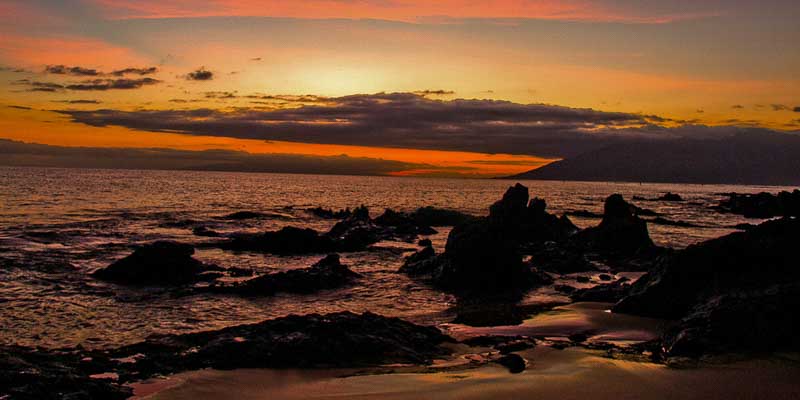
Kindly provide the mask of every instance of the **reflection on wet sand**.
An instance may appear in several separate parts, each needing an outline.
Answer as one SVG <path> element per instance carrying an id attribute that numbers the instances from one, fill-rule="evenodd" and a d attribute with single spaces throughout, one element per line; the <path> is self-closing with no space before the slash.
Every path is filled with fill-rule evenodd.
<path id="1" fill-rule="evenodd" d="M 348 376 L 353 371 L 278 371 L 274 370 L 198 371 L 171 378 L 174 386 L 146 397 L 155 400 L 270 399 L 314 399 L 318 398 L 367 399 L 497 399 L 588 399 L 783 399 L 798 398 L 800 391 L 795 382 L 799 371 L 796 365 L 774 360 L 757 360 L 688 370 L 672 369 L 661 365 L 601 358 L 576 347 L 561 351 L 541 346 L 520 354 L 532 361 L 528 370 L 520 374 L 509 374 L 504 367 L 489 365 L 476 369 L 435 373 L 408 373 Z M 148 387 L 139 386 L 136 394 L 145 395 Z"/>

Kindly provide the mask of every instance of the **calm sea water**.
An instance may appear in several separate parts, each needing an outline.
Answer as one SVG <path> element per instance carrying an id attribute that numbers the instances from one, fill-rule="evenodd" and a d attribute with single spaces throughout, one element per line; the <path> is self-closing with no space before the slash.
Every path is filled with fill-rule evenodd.
<path id="1" fill-rule="evenodd" d="M 127 288 L 93 280 L 88 274 L 131 252 L 134 245 L 165 238 L 198 244 L 206 239 L 193 236 L 185 222 L 200 222 L 222 232 L 270 230 L 289 225 L 326 230 L 335 223 L 313 217 L 303 210 L 310 207 L 344 208 L 367 205 L 375 217 L 385 209 L 408 210 L 430 205 L 483 215 L 513 181 L 433 179 L 166 171 L 0 168 L 0 344 L 101 347 L 138 341 L 153 333 L 182 332 L 215 328 L 297 313 L 369 310 L 425 323 L 443 323 L 453 318 L 454 298 L 395 273 L 407 253 L 416 249 L 414 243 L 384 242 L 371 251 L 343 254 L 343 262 L 366 277 L 352 287 L 309 295 L 283 295 L 255 300 L 213 295 L 180 296 L 173 290 L 154 288 Z M 757 222 L 709 210 L 727 192 L 752 192 L 790 189 L 777 187 L 523 181 L 533 195 L 546 199 L 552 213 L 576 210 L 601 212 L 603 199 L 613 193 L 654 197 L 668 191 L 680 193 L 687 201 L 682 203 L 638 202 L 642 206 L 664 214 L 669 219 L 694 222 L 702 228 L 684 228 L 650 225 L 650 232 L 657 244 L 678 247 L 730 233 L 732 225 L 742 222 Z M 321 256 L 281 257 L 258 254 L 238 254 L 215 250 L 198 250 L 197 258 L 222 265 L 252 268 L 263 272 L 306 267 Z M 276 218 L 250 221 L 220 221 L 214 217 L 241 210 L 275 213 Z M 560 296 L 546 287 L 531 294 L 526 302 L 545 301 Z M 439 250 L 445 245 L 448 228 L 431 238 Z M 580 227 L 595 225 L 599 220 L 572 218 Z"/>

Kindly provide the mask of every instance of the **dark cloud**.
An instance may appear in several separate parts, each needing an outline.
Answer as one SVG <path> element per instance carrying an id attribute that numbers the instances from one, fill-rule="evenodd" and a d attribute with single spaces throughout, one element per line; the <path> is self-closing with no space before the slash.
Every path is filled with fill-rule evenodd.
<path id="1" fill-rule="evenodd" d="M 214 76 L 214 73 L 205 69 L 203 66 L 199 69 L 191 72 L 186 75 L 186 79 L 196 81 L 205 81 L 212 80 Z"/>
<path id="2" fill-rule="evenodd" d="M 254 57 L 256 58 L 252 58 L 249 60 L 254 61 L 262 61 L 262 58 L 260 57 Z"/>
<path id="3" fill-rule="evenodd" d="M 735 105 L 734 105 L 730 108 L 737 109 L 741 109 L 745 108 L 741 105 L 737 104 Z"/>
<path id="4" fill-rule="evenodd" d="M 241 109 L 225 111 L 204 108 L 188 110 L 142 110 L 132 111 L 110 110 L 83 111 L 71 110 L 58 112 L 70 115 L 74 121 L 94 126 L 116 125 L 146 131 L 171 132 L 195 135 L 211 135 L 250 139 L 275 140 L 310 143 L 357 145 L 522 154 L 560 157 L 585 151 L 617 141 L 635 137 L 661 138 L 676 135 L 678 131 L 657 126 L 667 120 L 656 116 L 573 108 L 541 104 L 524 104 L 491 100 L 463 100 L 441 101 L 410 93 L 355 95 L 327 99 L 321 104 L 304 104 L 298 107 L 266 110 L 260 109 Z"/>
<path id="5" fill-rule="evenodd" d="M 79 99 L 75 100 L 65 100 L 53 101 L 58 103 L 75 104 L 101 104 L 101 102 L 97 100 L 90 100 Z"/>
<path id="6" fill-rule="evenodd" d="M 45 69 L 45 73 L 61 75 L 84 76 L 115 76 L 120 77 L 129 74 L 142 76 L 156 73 L 159 70 L 155 67 L 146 67 L 142 68 L 130 67 L 117 70 L 107 73 L 95 69 L 76 66 L 54 65 L 48 65 Z"/>
<path id="7" fill-rule="evenodd" d="M 224 91 L 212 91 L 208 92 L 204 93 L 205 98 L 214 99 L 234 99 L 239 97 L 235 91 L 234 92 Z"/>
<path id="8" fill-rule="evenodd" d="M 791 109 L 787 106 L 782 104 L 771 104 L 773 111 L 787 111 Z"/>
<path id="9" fill-rule="evenodd" d="M 30 107 L 24 106 L 12 105 L 8 105 L 7 107 L 16 109 L 25 110 L 32 110 L 32 108 Z"/>
<path id="10" fill-rule="evenodd" d="M 155 67 L 148 67 L 146 68 L 127 68 L 119 70 L 111 71 L 110 75 L 118 76 L 122 76 L 128 74 L 138 75 L 142 76 L 156 73 L 159 70 Z"/>
<path id="11" fill-rule="evenodd" d="M 33 81 L 27 79 L 23 79 L 14 82 L 14 84 L 21 85 L 25 85 L 30 87 L 26 91 L 33 92 L 56 92 L 64 90 L 64 86 L 60 84 L 51 82 L 47 82 Z"/>
<path id="12" fill-rule="evenodd" d="M 93 69 L 80 67 L 76 66 L 70 67 L 63 65 L 49 65 L 44 68 L 46 73 L 63 75 L 84 76 L 98 76 L 103 74 L 95 69 Z"/>
<path id="13" fill-rule="evenodd" d="M 160 83 L 161 81 L 152 78 L 130 79 L 120 78 L 122 79 L 100 79 L 84 81 L 79 83 L 65 85 L 65 88 L 69 90 L 80 91 L 102 91 L 119 89 L 123 90 L 136 89 L 146 86 L 153 85 Z"/>
<path id="14" fill-rule="evenodd" d="M 380 159 L 339 156 L 319 156 L 288 154 L 254 154 L 236 151 L 221 150 L 189 151 L 162 149 L 103 148 L 65 147 L 26 143 L 4 139 L 0 139 L 0 165 L 23 166 L 133 169 L 164 169 L 296 173 L 333 174 L 385 175 L 400 171 L 424 169 L 437 170 L 435 166 Z"/>
<path id="15" fill-rule="evenodd" d="M 454 91 L 444 90 L 422 90 L 420 91 L 415 91 L 412 93 L 424 96 L 430 95 L 431 96 L 441 96 L 452 95 L 456 93 Z"/>
<path id="16" fill-rule="evenodd" d="M 63 84 L 59 83 L 49 82 L 32 81 L 27 79 L 18 80 L 12 83 L 19 85 L 24 85 L 30 87 L 26 91 L 37 92 L 57 92 L 66 90 L 79 91 L 101 91 L 119 89 L 137 89 L 145 86 L 154 85 L 162 82 L 152 78 L 131 79 L 121 78 L 119 79 L 95 79 Z"/>
<path id="17" fill-rule="evenodd" d="M 793 111 L 796 112 L 800 112 L 800 106 L 797 106 L 793 108 Z"/>
<path id="18" fill-rule="evenodd" d="M 244 98 L 268 101 L 291 103 L 321 103 L 330 101 L 331 99 L 325 96 L 311 95 L 275 95 L 259 94 L 253 94 L 244 96 Z"/>

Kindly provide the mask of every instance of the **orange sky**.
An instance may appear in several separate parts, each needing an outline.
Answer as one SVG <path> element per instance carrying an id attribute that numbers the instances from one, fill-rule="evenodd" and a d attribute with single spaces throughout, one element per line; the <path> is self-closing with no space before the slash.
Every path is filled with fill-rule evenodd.
<path id="1" fill-rule="evenodd" d="M 52 145 L 238 149 L 250 152 L 280 152 L 323 155 L 343 154 L 438 165 L 452 174 L 494 176 L 524 171 L 557 158 L 540 156 L 535 149 L 518 149 L 527 156 L 334 144 L 289 143 L 220 136 L 148 132 L 114 126 L 93 127 L 71 121 L 61 114 L 42 110 L 82 109 L 153 110 L 210 108 L 228 110 L 300 107 L 302 103 L 257 102 L 247 94 L 344 96 L 358 93 L 444 91 L 427 97 L 447 101 L 461 98 L 506 100 L 520 104 L 539 103 L 665 117 L 669 126 L 684 124 L 755 126 L 792 131 L 800 128 L 800 66 L 798 4 L 788 1 L 694 2 L 555 0 L 506 0 L 493 3 L 451 0 L 432 2 L 401 0 L 392 2 L 315 0 L 306 2 L 223 0 L 193 2 L 180 0 L 127 2 L 96 0 L 68 5 L 48 0 L 29 2 L 1 0 L 0 11 L 0 137 Z M 146 77 L 157 81 L 132 89 L 77 90 L 65 88 L 94 80 L 108 83 L 120 77 L 44 73 L 46 65 L 74 66 L 106 72 L 127 68 L 157 67 L 158 72 Z M 213 80 L 187 81 L 187 73 L 202 67 L 213 73 Z M 228 98 L 208 98 L 208 91 L 235 93 Z M 32 83 L 59 85 L 55 90 L 43 91 Z M 144 76 L 126 75 L 120 78 L 135 80 Z M 441 174 L 430 170 L 406 173 Z"/>

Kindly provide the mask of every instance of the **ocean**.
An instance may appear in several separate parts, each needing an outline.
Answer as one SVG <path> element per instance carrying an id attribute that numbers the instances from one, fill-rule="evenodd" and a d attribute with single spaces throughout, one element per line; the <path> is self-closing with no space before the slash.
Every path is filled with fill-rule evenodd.
<path id="1" fill-rule="evenodd" d="M 291 226 L 327 230 L 337 221 L 320 219 L 305 210 L 312 207 L 341 208 L 366 205 L 374 218 L 388 208 L 407 212 L 426 205 L 483 215 L 514 181 L 281 174 L 0 167 L 0 343 L 31 346 L 60 347 L 80 345 L 91 348 L 111 347 L 139 341 L 153 334 L 190 332 L 246 323 L 292 314 L 322 313 L 346 310 L 402 317 L 418 323 L 439 324 L 453 320 L 454 297 L 397 273 L 405 255 L 417 249 L 416 243 L 385 241 L 367 251 L 342 254 L 342 262 L 364 276 L 356 285 L 309 295 L 278 295 L 261 299 L 207 294 L 188 294 L 162 287 L 133 288 L 97 281 L 89 274 L 130 253 L 134 246 L 163 238 L 198 244 L 210 239 L 193 235 L 192 227 L 203 225 L 223 233 L 266 231 Z M 734 224 L 761 222 L 711 210 L 727 192 L 775 192 L 792 188 L 751 186 L 535 181 L 521 181 L 533 195 L 546 199 L 550 213 L 586 210 L 602 214 L 603 199 L 612 193 L 653 198 L 667 192 L 679 193 L 686 202 L 634 201 L 638 206 L 650 209 L 670 220 L 691 222 L 696 228 L 649 224 L 650 235 L 658 245 L 680 248 L 734 231 Z M 324 255 L 283 257 L 254 253 L 239 253 L 202 248 L 195 255 L 198 259 L 227 267 L 244 267 L 265 273 L 308 266 Z M 558 301 L 561 295 L 550 286 L 532 291 L 523 302 Z M 220 216 L 238 211 L 253 211 L 271 214 L 269 218 L 238 221 L 219 220 Z M 438 233 L 430 237 L 437 251 L 443 249 L 450 228 L 437 228 Z M 570 217 L 580 228 L 597 224 L 599 219 Z"/>

